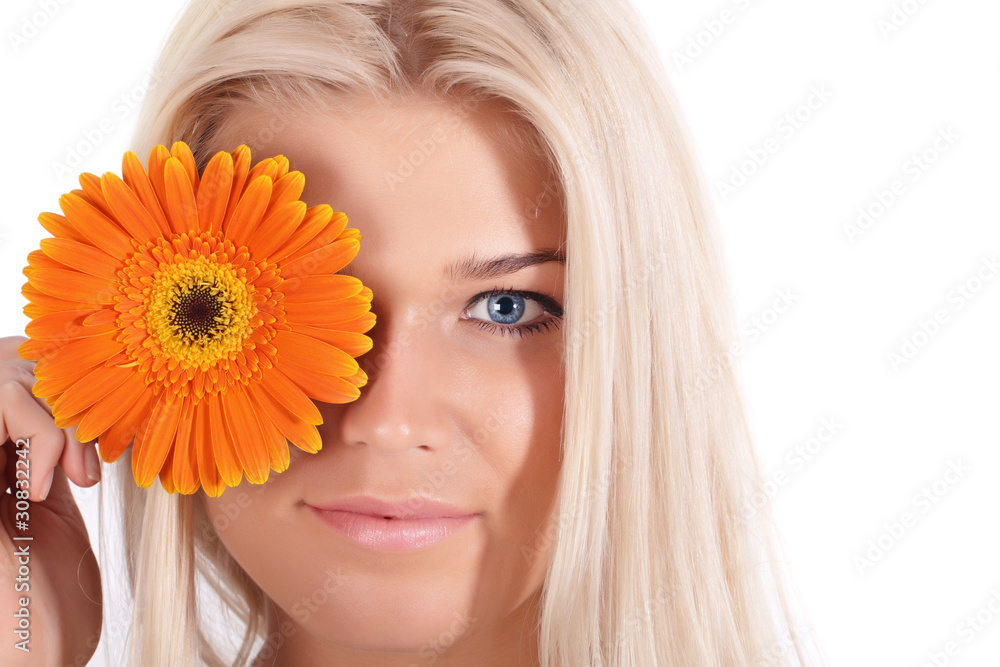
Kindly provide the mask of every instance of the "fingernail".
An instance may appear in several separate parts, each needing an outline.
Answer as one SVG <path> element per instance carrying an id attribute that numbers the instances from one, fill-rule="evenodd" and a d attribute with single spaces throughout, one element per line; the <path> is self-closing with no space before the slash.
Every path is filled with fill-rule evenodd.
<path id="1" fill-rule="evenodd" d="M 42 484 L 42 491 L 40 496 L 41 500 L 45 500 L 50 490 L 53 481 L 54 475 L 54 468 L 49 474 Z"/>
<path id="2" fill-rule="evenodd" d="M 95 482 L 99 482 L 101 478 L 100 462 L 99 461 L 98 454 L 95 448 L 91 446 L 86 449 L 84 453 L 85 467 L 88 477 Z"/>

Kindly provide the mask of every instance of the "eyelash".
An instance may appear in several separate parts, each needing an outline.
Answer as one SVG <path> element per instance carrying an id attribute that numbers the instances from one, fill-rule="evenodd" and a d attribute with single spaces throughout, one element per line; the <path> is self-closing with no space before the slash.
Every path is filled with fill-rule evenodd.
<path id="1" fill-rule="evenodd" d="M 537 302 L 543 309 L 544 313 L 549 316 L 527 324 L 519 325 L 504 325 L 475 318 L 469 318 L 477 325 L 491 333 L 498 333 L 502 336 L 511 336 L 517 335 L 522 339 L 543 329 L 547 331 L 561 322 L 563 310 L 550 295 L 535 292 L 512 289 L 495 289 L 476 295 L 468 304 L 466 312 L 481 301 L 500 294 L 514 295 Z"/>

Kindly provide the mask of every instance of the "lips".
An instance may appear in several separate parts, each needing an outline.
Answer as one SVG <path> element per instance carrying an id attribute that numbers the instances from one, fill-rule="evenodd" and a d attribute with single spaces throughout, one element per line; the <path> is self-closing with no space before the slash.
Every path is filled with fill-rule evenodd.
<path id="1" fill-rule="evenodd" d="M 421 498 L 414 498 L 404 502 L 391 502 L 367 496 L 355 496 L 320 505 L 309 505 L 312 512 L 325 523 L 357 544 L 370 549 L 391 552 L 407 552 L 422 549 L 441 542 L 473 521 L 477 517 L 477 513 L 439 502 Z"/>
<path id="2" fill-rule="evenodd" d="M 352 496 L 329 503 L 311 506 L 319 510 L 348 512 L 382 518 L 401 519 L 450 518 L 474 515 L 476 513 L 424 498 L 413 498 L 404 502 L 390 502 L 367 496 Z"/>

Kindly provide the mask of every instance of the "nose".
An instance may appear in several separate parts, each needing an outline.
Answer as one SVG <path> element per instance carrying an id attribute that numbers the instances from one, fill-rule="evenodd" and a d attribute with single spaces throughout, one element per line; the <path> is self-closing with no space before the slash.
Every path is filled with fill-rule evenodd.
<path id="1" fill-rule="evenodd" d="M 445 369 L 441 345 L 428 331 L 406 326 L 401 318 L 394 323 L 384 312 L 377 314 L 377 324 L 367 333 L 373 340 L 373 348 L 357 360 L 368 376 L 368 382 L 360 390 L 359 399 L 339 406 L 332 420 L 324 413 L 324 424 L 318 427 L 325 443 L 338 442 L 348 446 L 365 446 L 387 454 L 403 453 L 412 450 L 440 450 L 446 446 L 449 434 L 448 421 L 442 399 L 446 394 Z"/>

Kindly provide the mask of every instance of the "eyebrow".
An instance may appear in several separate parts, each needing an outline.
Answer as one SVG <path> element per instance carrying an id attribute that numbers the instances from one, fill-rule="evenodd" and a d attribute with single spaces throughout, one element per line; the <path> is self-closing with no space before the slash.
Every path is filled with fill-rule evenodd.
<path id="1" fill-rule="evenodd" d="M 563 251 L 556 249 L 542 249 L 531 252 L 523 253 L 510 253 L 484 259 L 480 259 L 473 256 L 449 265 L 445 271 L 445 275 L 451 282 L 486 280 L 513 273 L 534 265 L 555 261 L 564 264 L 566 260 Z M 349 265 L 344 267 L 336 273 L 356 277 Z"/>
<path id="2" fill-rule="evenodd" d="M 486 280 L 513 273 L 534 265 L 555 261 L 565 264 L 565 256 L 563 252 L 557 249 L 542 249 L 526 253 L 511 253 L 484 259 L 479 259 L 474 256 L 450 265 L 445 272 L 446 277 L 453 282 Z"/>

